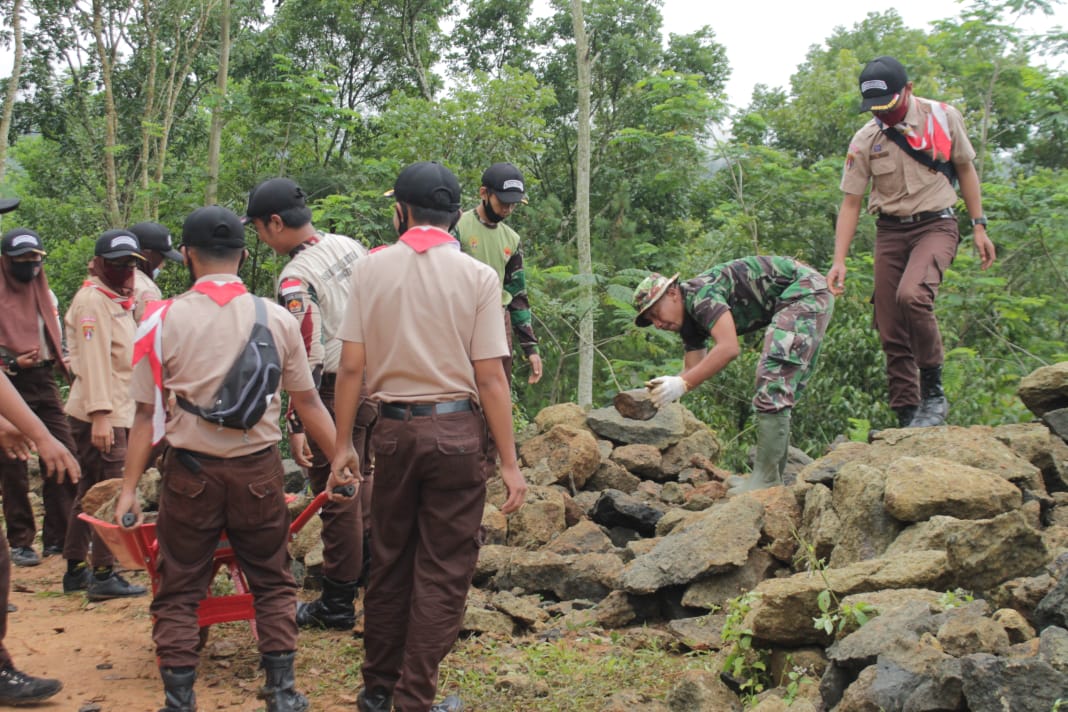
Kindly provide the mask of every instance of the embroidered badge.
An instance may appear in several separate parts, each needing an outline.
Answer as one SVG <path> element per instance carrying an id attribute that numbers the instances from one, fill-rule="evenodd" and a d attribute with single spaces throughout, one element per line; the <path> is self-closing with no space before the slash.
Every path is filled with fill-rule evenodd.
<path id="1" fill-rule="evenodd" d="M 82 327 L 83 339 L 86 341 L 91 341 L 93 337 L 95 330 L 95 324 L 83 324 Z"/>
<path id="2" fill-rule="evenodd" d="M 847 153 L 845 164 L 845 168 L 847 171 L 852 169 L 854 162 L 855 158 L 854 154 L 850 152 L 851 153 Z"/>
<path id="3" fill-rule="evenodd" d="M 299 279 L 291 278 L 283 279 L 279 286 L 279 291 L 282 296 L 287 296 L 295 292 L 302 291 L 303 285 Z"/>
<path id="4" fill-rule="evenodd" d="M 511 256 L 512 252 L 511 248 L 505 247 L 503 251 L 504 251 L 505 256 Z"/>
<path id="5" fill-rule="evenodd" d="M 472 238 L 469 243 L 470 247 L 472 248 L 476 248 L 478 244 L 478 243 L 477 239 Z"/>
<path id="6" fill-rule="evenodd" d="M 882 145 L 877 143 L 873 146 L 872 151 L 874 153 L 878 153 L 882 151 Z"/>
<path id="7" fill-rule="evenodd" d="M 295 296 L 287 299 L 286 304 L 287 309 L 293 314 L 298 315 L 303 312 L 303 299 L 299 296 Z"/>

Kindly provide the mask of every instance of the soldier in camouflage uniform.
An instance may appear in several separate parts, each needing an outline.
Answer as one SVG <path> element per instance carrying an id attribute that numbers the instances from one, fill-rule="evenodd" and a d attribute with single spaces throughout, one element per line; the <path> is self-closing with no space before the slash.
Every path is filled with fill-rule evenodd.
<path id="1" fill-rule="evenodd" d="M 635 322 L 639 327 L 651 326 L 679 333 L 685 347 L 684 368 L 680 375 L 659 377 L 648 382 L 654 404 L 659 408 L 675 400 L 724 369 L 740 352 L 738 336 L 766 327 L 763 350 L 756 372 L 756 393 L 753 400 L 758 422 L 757 454 L 750 478 L 731 477 L 729 494 L 781 485 L 789 444 L 791 410 L 813 371 L 822 340 L 833 311 L 833 299 L 823 275 L 792 258 L 776 256 L 751 256 L 720 264 L 688 281 L 678 282 L 678 274 L 668 278 L 653 272 L 635 289 L 634 302 L 638 312 Z M 707 350 L 709 335 L 715 343 Z"/>

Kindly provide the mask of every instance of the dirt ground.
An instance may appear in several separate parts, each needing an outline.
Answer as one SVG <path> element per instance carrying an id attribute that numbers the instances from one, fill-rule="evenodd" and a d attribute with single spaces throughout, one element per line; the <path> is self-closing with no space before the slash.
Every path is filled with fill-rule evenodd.
<path id="1" fill-rule="evenodd" d="M 32 709 L 78 712 L 154 712 L 162 706 L 163 698 L 151 637 L 150 596 L 90 603 L 83 594 L 62 595 L 61 580 L 66 564 L 60 556 L 45 558 L 40 566 L 27 568 L 13 567 L 10 602 L 19 608 L 8 616 L 6 644 L 18 668 L 32 675 L 60 678 L 64 689 L 52 699 Z M 196 689 L 199 711 L 224 710 L 235 712 L 251 712 L 265 709 L 255 695 L 262 683 L 262 673 L 258 668 L 259 656 L 249 626 L 243 622 L 213 626 L 201 658 Z M 304 662 L 298 658 L 297 687 L 311 698 L 313 709 L 332 712 L 355 709 L 355 688 L 348 684 L 358 662 L 354 654 L 361 642 L 348 633 L 314 631 L 301 634 L 301 646 L 309 647 Z M 349 653 L 335 656 L 339 666 L 333 670 L 313 666 L 330 650 Z M 145 572 L 128 572 L 124 574 L 130 581 L 149 586 Z"/>

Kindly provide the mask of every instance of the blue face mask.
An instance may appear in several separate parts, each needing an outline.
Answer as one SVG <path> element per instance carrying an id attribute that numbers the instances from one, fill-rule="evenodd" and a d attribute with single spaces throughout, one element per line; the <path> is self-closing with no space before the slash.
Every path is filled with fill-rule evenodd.
<path id="1" fill-rule="evenodd" d="M 153 281 L 157 280 L 158 277 L 161 272 L 161 267 L 155 267 L 151 272 L 151 277 Z"/>

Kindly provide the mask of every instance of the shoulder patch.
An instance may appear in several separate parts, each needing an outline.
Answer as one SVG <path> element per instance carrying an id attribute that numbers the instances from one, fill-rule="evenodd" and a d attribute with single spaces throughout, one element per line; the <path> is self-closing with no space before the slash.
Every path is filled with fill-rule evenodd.
<path id="1" fill-rule="evenodd" d="M 95 330 L 95 321 L 91 323 L 82 323 L 82 332 L 83 340 L 87 341 L 91 341 L 93 338 Z"/>
<path id="2" fill-rule="evenodd" d="M 284 297 L 285 297 L 295 292 L 303 291 L 303 284 L 301 280 L 296 278 L 287 278 L 282 280 L 279 286 L 279 293 Z"/>
<path id="3" fill-rule="evenodd" d="M 291 314 L 298 315 L 304 311 L 304 302 L 303 297 L 299 294 L 295 294 L 290 296 L 285 297 L 285 306 Z"/>

